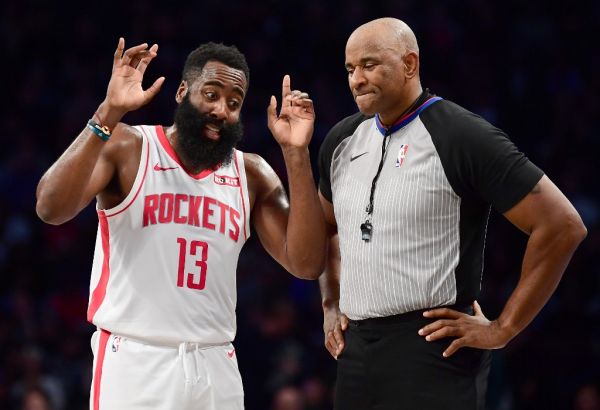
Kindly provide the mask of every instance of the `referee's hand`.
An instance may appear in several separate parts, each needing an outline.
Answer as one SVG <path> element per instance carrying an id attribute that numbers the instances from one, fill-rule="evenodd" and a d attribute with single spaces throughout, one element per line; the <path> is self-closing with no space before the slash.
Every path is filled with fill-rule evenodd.
<path id="1" fill-rule="evenodd" d="M 340 312 L 339 308 L 336 303 L 336 306 L 324 308 L 324 322 L 323 326 L 325 338 L 325 346 L 334 359 L 337 359 L 339 355 L 343 350 L 345 345 L 343 332 L 348 328 L 348 318 Z"/>
<path id="2" fill-rule="evenodd" d="M 487 319 L 477 301 L 473 301 L 474 315 L 471 315 L 448 308 L 439 308 L 426 311 L 422 314 L 427 318 L 436 320 L 419 330 L 418 334 L 424 337 L 429 342 L 449 337 L 453 339 L 449 345 L 443 353 L 443 357 L 449 357 L 462 347 L 469 347 L 481 349 L 496 349 L 504 347 L 510 339 L 507 335 L 500 327 L 497 321 L 491 321 Z"/>

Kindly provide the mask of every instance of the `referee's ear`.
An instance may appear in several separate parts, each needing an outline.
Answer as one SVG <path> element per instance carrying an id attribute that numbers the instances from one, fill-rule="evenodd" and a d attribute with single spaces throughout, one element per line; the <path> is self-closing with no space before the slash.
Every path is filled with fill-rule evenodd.
<path id="1" fill-rule="evenodd" d="M 413 51 L 407 51 L 403 58 L 404 63 L 403 65 L 405 77 L 408 79 L 419 78 L 419 65 L 420 67 L 419 57 L 417 53 Z"/>

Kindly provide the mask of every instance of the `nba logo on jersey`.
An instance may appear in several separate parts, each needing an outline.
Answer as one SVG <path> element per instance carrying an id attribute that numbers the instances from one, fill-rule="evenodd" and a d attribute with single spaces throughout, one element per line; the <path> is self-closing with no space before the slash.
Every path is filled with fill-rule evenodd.
<path id="1" fill-rule="evenodd" d="M 408 144 L 402 144 L 400 147 L 395 165 L 397 167 L 403 166 L 402 165 L 406 156 L 408 148 Z"/>
<path id="2" fill-rule="evenodd" d="M 114 336 L 113 339 L 112 346 L 112 350 L 113 352 L 117 352 L 121 343 L 121 337 L 119 336 Z"/>
<path id="3" fill-rule="evenodd" d="M 218 175 L 214 174 L 214 182 L 219 185 L 226 185 L 235 187 L 239 187 L 240 185 L 239 178 L 235 177 L 226 176 Z"/>

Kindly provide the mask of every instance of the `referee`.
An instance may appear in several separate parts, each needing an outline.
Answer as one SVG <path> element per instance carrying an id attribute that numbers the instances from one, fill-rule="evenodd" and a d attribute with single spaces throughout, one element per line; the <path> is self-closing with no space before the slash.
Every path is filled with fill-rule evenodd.
<path id="1" fill-rule="evenodd" d="M 419 76 L 419 50 L 413 31 L 400 20 L 385 18 L 366 23 L 353 31 L 346 45 L 346 66 L 350 88 L 360 112 L 342 120 L 328 133 L 319 153 L 320 197 L 331 236 L 328 267 L 320 281 L 324 312 L 325 346 L 338 361 L 335 410 L 431 409 L 456 410 L 483 409 L 490 362 L 490 349 L 502 348 L 529 324 L 553 293 L 576 247 L 587 234 L 577 211 L 547 176 L 517 149 L 504 133 L 475 114 L 422 88 Z M 491 206 L 529 236 L 519 281 L 497 320 L 487 320 L 476 301 L 480 292 L 486 227 Z"/>

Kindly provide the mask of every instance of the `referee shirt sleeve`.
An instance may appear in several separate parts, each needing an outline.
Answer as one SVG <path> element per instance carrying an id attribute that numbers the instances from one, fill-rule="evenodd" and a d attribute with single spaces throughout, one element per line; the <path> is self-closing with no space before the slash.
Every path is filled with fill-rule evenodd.
<path id="1" fill-rule="evenodd" d="M 365 116 L 359 112 L 345 118 L 339 122 L 329 131 L 322 144 L 319 151 L 318 161 L 319 175 L 319 189 L 322 194 L 328 201 L 333 202 L 332 193 L 331 171 L 334 152 L 341 142 L 346 138 L 352 136 L 358 126 L 364 121 L 373 116 Z"/>
<path id="2" fill-rule="evenodd" d="M 492 125 L 479 116 L 468 111 L 451 102 L 446 101 L 431 107 L 431 112 L 425 115 L 424 122 L 431 134 L 441 159 L 448 178 L 455 191 L 461 196 L 476 197 L 492 205 L 498 212 L 503 213 L 509 210 L 528 194 L 539 181 L 544 173 L 536 166 L 513 144 L 505 133 Z"/>
<path id="3" fill-rule="evenodd" d="M 487 123 L 488 127 L 483 127 L 479 136 L 472 136 L 471 143 L 465 147 L 471 151 L 466 157 L 473 172 L 472 179 L 478 193 L 499 212 L 503 213 L 509 210 L 531 191 L 543 176 L 543 172 L 528 159 L 509 139 L 504 132 Z"/>
<path id="4" fill-rule="evenodd" d="M 337 145 L 335 136 L 336 126 L 329 131 L 319 150 L 318 161 L 318 166 L 320 178 L 319 179 L 319 189 L 323 196 L 330 202 L 332 202 L 331 177 L 331 166 L 333 153 Z"/>

